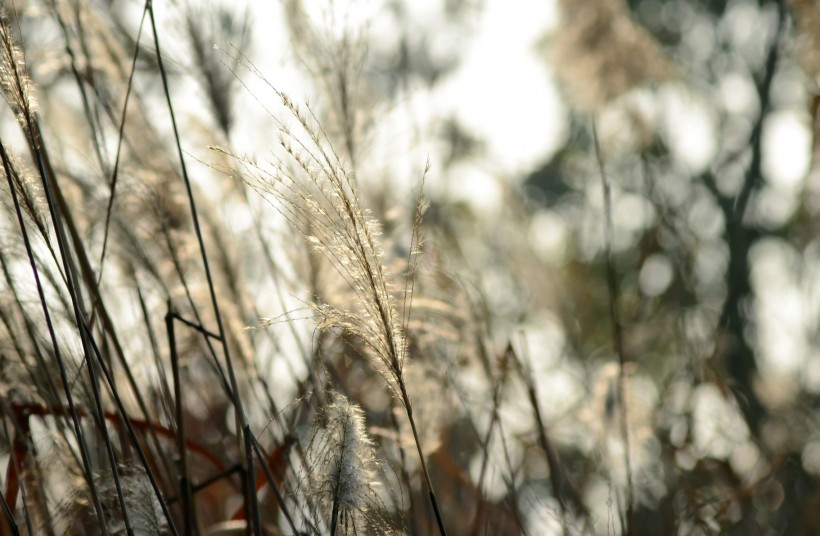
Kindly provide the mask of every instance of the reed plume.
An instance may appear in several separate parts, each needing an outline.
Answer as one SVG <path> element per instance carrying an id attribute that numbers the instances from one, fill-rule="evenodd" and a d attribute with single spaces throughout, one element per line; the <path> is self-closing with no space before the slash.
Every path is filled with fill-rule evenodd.
<path id="1" fill-rule="evenodd" d="M 334 392 L 329 395 L 329 402 L 317 415 L 309 444 L 307 460 L 309 473 L 308 491 L 330 515 L 329 524 L 331 534 L 380 533 L 388 532 L 384 519 L 379 514 L 382 508 L 378 492 L 377 463 L 374 444 L 366 432 L 364 411 L 356 404 L 352 403 L 343 395 Z"/>
<path id="2" fill-rule="evenodd" d="M 23 53 L 17 44 L 11 23 L 4 11 L 0 10 L 0 91 L 9 106 L 17 117 L 19 123 L 26 129 L 32 115 L 36 109 L 36 102 L 33 95 L 33 85 L 26 69 Z"/>
<path id="3" fill-rule="evenodd" d="M 342 307 L 321 302 L 312 305 L 318 316 L 317 324 L 321 330 L 342 329 L 360 341 L 371 364 L 384 378 L 389 389 L 404 408 L 410 422 L 420 461 L 441 533 L 445 534 L 413 415 L 413 409 L 405 380 L 405 366 L 408 356 L 407 328 L 411 312 L 415 267 L 417 263 L 422 221 L 427 204 L 420 199 L 416 206 L 408 264 L 410 268 L 402 292 L 388 276 L 383 247 L 380 240 L 381 226 L 362 205 L 356 177 L 336 151 L 311 108 L 301 108 L 285 93 L 271 86 L 286 111 L 298 123 L 299 131 L 294 131 L 278 118 L 280 145 L 285 154 L 263 164 L 224 148 L 213 147 L 217 151 L 232 158 L 237 176 L 272 204 L 293 225 L 305 232 L 307 243 L 330 263 L 356 297 Z M 263 81 L 264 76 L 248 61 L 243 59 L 242 64 Z M 422 177 L 422 183 L 430 168 L 429 162 Z"/>

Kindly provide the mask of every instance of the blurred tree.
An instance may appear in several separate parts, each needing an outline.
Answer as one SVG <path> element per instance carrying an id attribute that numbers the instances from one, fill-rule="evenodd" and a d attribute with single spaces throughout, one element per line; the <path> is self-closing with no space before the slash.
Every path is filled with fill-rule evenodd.
<path id="1" fill-rule="evenodd" d="M 531 186 L 543 192 L 549 207 L 564 204 L 579 190 L 579 171 L 595 181 L 594 165 L 578 165 L 578 159 L 593 158 L 588 125 L 590 114 L 601 126 L 615 189 L 615 233 L 627 241 L 618 242 L 617 265 L 624 292 L 620 305 L 626 332 L 628 359 L 653 372 L 660 385 L 670 385 L 682 366 L 691 370 L 693 393 L 703 382 L 717 385 L 730 404 L 737 403 L 766 469 L 757 481 L 733 460 L 716 466 L 705 456 L 688 469 L 680 463 L 681 452 L 690 452 L 694 416 L 686 439 L 662 439 L 678 491 L 666 499 L 687 523 L 717 522 L 721 532 L 810 534 L 818 524 L 814 505 L 819 491 L 817 476 L 807 472 L 801 459 L 806 427 L 796 424 L 808 418 L 816 396 L 802 384 L 793 393 L 779 393 L 791 402 L 785 405 L 771 402 L 771 391 L 785 388 L 767 374 L 769 360 L 783 356 L 764 356 L 761 313 L 753 273 L 759 245 L 772 240 L 787 243 L 810 256 L 817 212 L 802 194 L 806 169 L 799 170 L 797 179 L 782 179 L 769 162 L 790 158 L 773 153 L 790 149 L 772 140 L 775 122 L 784 109 L 799 116 L 798 129 L 815 123 L 810 104 L 816 73 L 799 71 L 795 32 L 820 10 L 817 3 L 683 1 L 661 2 L 653 0 L 591 0 L 582 2 L 561 2 L 565 21 L 547 41 L 552 65 L 577 112 L 566 144 L 544 168 L 527 179 Z M 637 194 L 650 214 L 631 237 L 617 199 Z M 657 533 L 669 511 L 644 505 L 639 511 L 633 533 Z M 670 91 L 685 94 L 682 114 L 698 114 L 707 127 L 698 130 L 670 110 Z M 583 282 L 601 269 L 602 256 L 596 255 L 570 269 L 583 270 Z M 704 143 L 705 157 L 691 158 L 684 145 Z M 659 275 L 656 259 L 671 259 L 671 277 Z M 772 213 L 778 195 L 794 199 L 780 214 Z M 777 490 L 778 499 L 763 507 L 766 490 Z M 792 158 L 806 159 L 806 146 L 793 148 Z M 818 309 L 810 296 L 805 296 L 807 312 Z M 792 191 L 783 194 L 782 181 L 793 180 Z M 653 291 L 653 278 L 669 278 Z M 713 499 L 722 504 L 716 511 L 706 507 Z M 605 301 L 605 292 L 585 296 Z M 739 456 L 740 437 L 731 456 Z M 786 437 L 772 438 L 775 429 Z M 661 429 L 669 430 L 669 423 L 658 423 Z M 570 290 L 567 299 L 580 295 Z M 584 224 L 571 222 L 580 231 Z"/>

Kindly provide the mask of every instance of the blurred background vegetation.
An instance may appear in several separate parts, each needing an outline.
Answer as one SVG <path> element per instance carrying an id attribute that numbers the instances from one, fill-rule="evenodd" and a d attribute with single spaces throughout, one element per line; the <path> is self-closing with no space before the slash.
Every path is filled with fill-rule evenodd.
<path id="1" fill-rule="evenodd" d="M 449 534 L 820 534 L 820 167 L 820 3 L 816 0 L 765 1 L 651 0 L 283 0 L 276 2 L 89 0 L 5 0 L 0 75 L 6 104 L 0 112 L 4 173 L 0 194 L 0 487 L 4 500 L 0 534 L 151 534 L 436 533 L 435 505 Z M 299 213 L 313 189 L 279 192 L 261 179 L 283 173 L 297 183 L 323 176 L 323 149 L 352 182 L 333 195 L 358 199 L 375 221 L 389 299 L 401 304 L 412 284 L 413 311 L 396 333 L 407 338 L 407 363 L 400 381 L 375 365 L 362 332 L 372 322 L 344 268 L 355 261 L 321 243 L 326 221 Z M 361 442 L 352 474 L 341 470 L 345 423 Z M 333 480 L 343 474 L 363 487 L 343 498 Z M 360 314 L 361 324 L 330 321 L 329 309 Z M 420 197 L 429 204 L 419 231 L 415 218 Z"/>

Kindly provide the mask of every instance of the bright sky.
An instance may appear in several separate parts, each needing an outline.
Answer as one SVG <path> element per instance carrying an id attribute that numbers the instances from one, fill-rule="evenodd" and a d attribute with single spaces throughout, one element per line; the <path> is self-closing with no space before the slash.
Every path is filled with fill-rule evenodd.
<path id="1" fill-rule="evenodd" d="M 487 2 L 472 45 L 463 53 L 463 62 L 455 73 L 446 80 L 435 94 L 435 98 L 453 109 L 458 120 L 466 127 L 477 131 L 487 142 L 487 158 L 499 163 L 502 172 L 512 174 L 528 173 L 543 162 L 560 144 L 565 133 L 565 112 L 559 96 L 549 76 L 546 63 L 536 50 L 536 44 L 555 23 L 556 15 L 552 2 L 513 1 L 495 0 Z"/>

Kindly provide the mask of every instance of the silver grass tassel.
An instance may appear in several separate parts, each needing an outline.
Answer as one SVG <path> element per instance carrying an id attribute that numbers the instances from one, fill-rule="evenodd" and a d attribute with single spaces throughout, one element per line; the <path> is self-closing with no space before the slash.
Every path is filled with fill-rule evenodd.
<path id="1" fill-rule="evenodd" d="M 378 463 L 375 456 L 375 448 L 366 431 L 364 414 L 361 408 L 339 393 L 331 393 L 330 402 L 317 416 L 308 450 L 309 472 L 307 476 L 307 490 L 318 502 L 326 513 L 330 513 L 330 534 L 379 533 L 390 532 L 380 513 L 382 507 L 378 493 L 379 483 L 377 477 Z"/>

